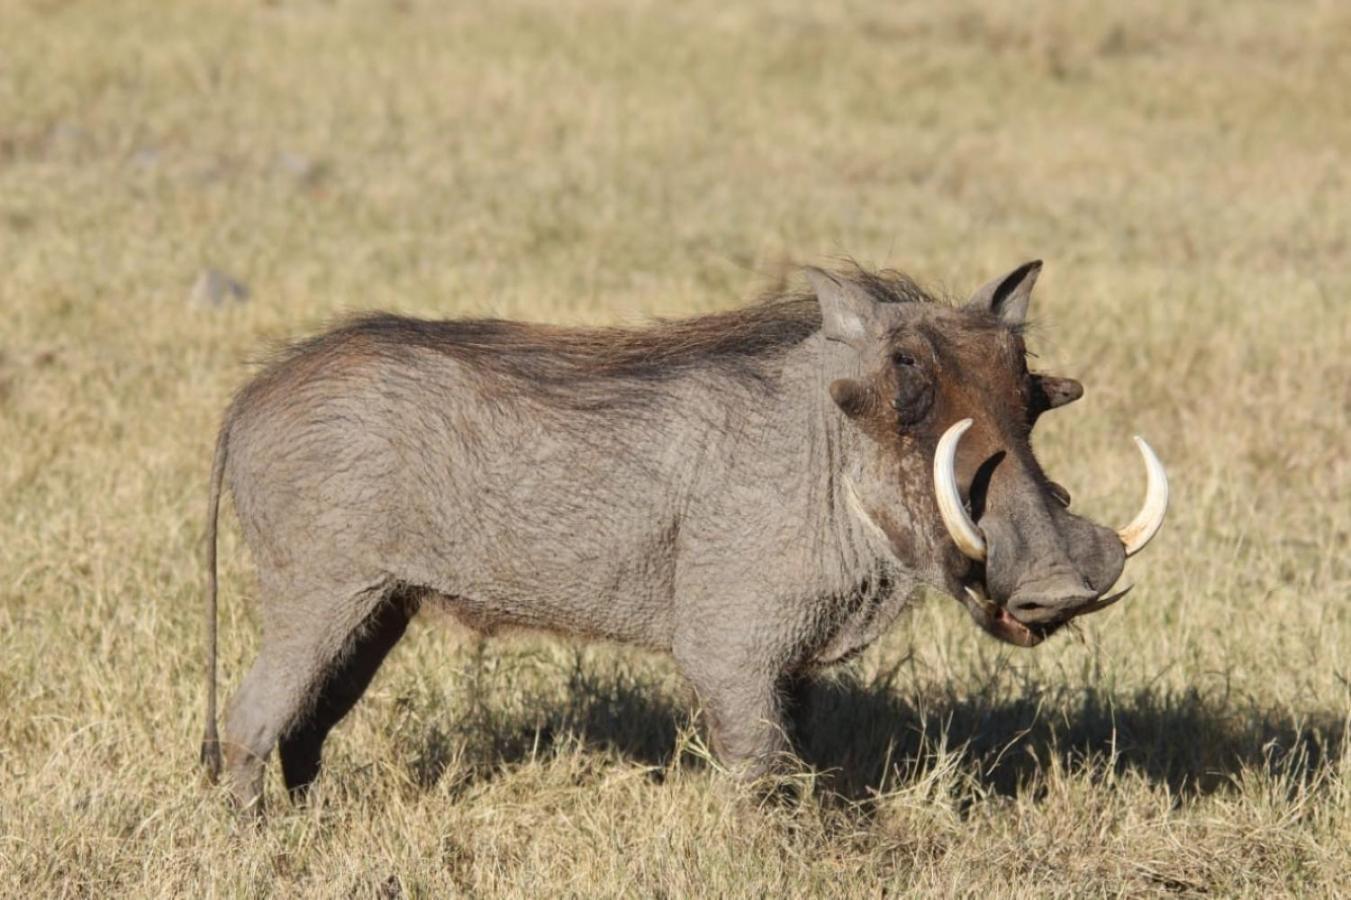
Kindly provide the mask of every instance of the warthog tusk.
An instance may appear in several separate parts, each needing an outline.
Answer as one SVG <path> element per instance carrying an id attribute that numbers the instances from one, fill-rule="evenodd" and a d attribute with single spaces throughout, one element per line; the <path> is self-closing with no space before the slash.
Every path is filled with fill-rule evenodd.
<path id="1" fill-rule="evenodd" d="M 1147 491 L 1143 506 L 1135 518 L 1117 534 L 1125 547 L 1126 557 L 1133 556 L 1145 547 L 1155 535 L 1163 523 L 1168 508 L 1169 496 L 1168 482 L 1163 466 L 1148 444 L 1138 435 L 1134 439 L 1144 460 L 1147 472 Z"/>
<path id="2" fill-rule="evenodd" d="M 984 539 L 978 528 L 966 512 L 955 478 L 955 454 L 960 439 L 973 423 L 969 417 L 954 424 L 941 437 L 934 457 L 934 478 L 936 497 L 943 522 L 950 535 L 963 554 L 977 561 L 984 561 L 987 553 Z M 1136 435 L 1135 440 L 1147 469 L 1147 490 L 1144 504 L 1135 518 L 1117 534 L 1124 545 L 1127 558 L 1133 556 L 1146 546 L 1162 526 L 1168 508 L 1169 491 L 1166 473 L 1156 454 L 1142 438 Z"/>
<path id="3" fill-rule="evenodd" d="M 1124 597 L 1133 589 L 1133 584 L 1114 594 L 1097 599 L 1076 610 L 1071 614 L 1070 618 L 1076 618 L 1080 616 L 1098 612 L 1114 604 Z"/>
<path id="4" fill-rule="evenodd" d="M 986 557 L 986 545 L 982 534 L 966 512 L 956 481 L 954 470 L 956 448 L 962 436 L 972 426 L 972 419 L 966 418 L 949 427 L 938 442 L 933 468 L 936 497 L 943 523 L 959 549 L 966 556 L 977 561 L 984 561 Z"/>
<path id="5" fill-rule="evenodd" d="M 966 605 L 970 608 L 978 610 L 988 618 L 996 617 L 1000 609 L 984 592 L 983 588 L 979 589 L 965 585 L 964 590 L 967 596 Z"/>

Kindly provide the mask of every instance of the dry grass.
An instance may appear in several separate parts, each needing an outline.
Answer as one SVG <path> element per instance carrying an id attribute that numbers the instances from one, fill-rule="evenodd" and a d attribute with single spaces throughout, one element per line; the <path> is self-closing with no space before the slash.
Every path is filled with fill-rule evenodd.
<path id="1" fill-rule="evenodd" d="M 1337 895 L 1351 870 L 1351 627 L 1347 469 L 1351 331 L 1351 8 L 1339 2 L 882 4 L 617 4 L 370 2 L 0 2 L 0 891 L 16 894 L 831 896 L 1211 893 Z M 1130 513 L 1143 481 L 1127 437 L 1144 432 L 1170 465 L 1177 499 L 1168 529 L 1129 573 L 1140 586 L 1128 602 L 1035 652 L 1006 649 L 977 633 L 954 603 L 935 598 L 813 698 L 802 799 L 759 809 L 712 770 L 669 661 L 629 651 L 536 640 L 481 644 L 436 621 L 418 625 L 333 741 L 318 803 L 293 811 L 277 795 L 266 829 L 242 828 L 198 778 L 204 488 L 217 414 L 266 341 L 311 330 L 341 310 L 381 306 L 430 316 L 492 313 L 564 322 L 630 320 L 734 305 L 784 256 L 810 260 L 845 252 L 962 291 L 1028 257 L 1046 256 L 1036 341 L 1044 365 L 1085 380 L 1089 397 L 1038 429 L 1041 456 L 1084 511 L 1117 521 Z M 223 675 L 238 680 L 256 639 L 249 560 L 230 524 L 224 542 Z M 184 299 L 206 266 L 247 280 L 250 302 L 209 309 Z"/>

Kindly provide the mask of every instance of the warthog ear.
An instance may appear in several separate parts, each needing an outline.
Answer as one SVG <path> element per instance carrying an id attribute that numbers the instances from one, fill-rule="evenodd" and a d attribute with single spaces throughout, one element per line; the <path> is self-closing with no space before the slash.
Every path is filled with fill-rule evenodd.
<path id="1" fill-rule="evenodd" d="M 1035 374 L 1032 378 L 1032 407 L 1039 411 L 1055 409 L 1075 401 L 1082 397 L 1084 390 L 1081 383 L 1073 379 L 1047 375 Z"/>
<path id="2" fill-rule="evenodd" d="M 1042 266 L 1041 260 L 1035 260 L 1023 264 L 1009 273 L 986 284 L 976 291 L 968 301 L 965 307 L 973 311 L 993 315 L 1012 327 L 1021 326 L 1026 320 L 1032 291 Z"/>
<path id="3" fill-rule="evenodd" d="M 849 418 L 856 418 L 865 412 L 870 405 L 871 395 L 866 385 L 859 381 L 852 379 L 841 379 L 833 381 L 830 385 L 829 389 L 832 399 Z"/>
<path id="4" fill-rule="evenodd" d="M 804 272 L 817 297 L 821 310 L 823 323 L 822 330 L 827 339 L 846 343 L 859 350 L 869 338 L 875 336 L 876 302 L 864 289 L 849 281 L 841 279 L 819 268 L 807 267 Z"/>

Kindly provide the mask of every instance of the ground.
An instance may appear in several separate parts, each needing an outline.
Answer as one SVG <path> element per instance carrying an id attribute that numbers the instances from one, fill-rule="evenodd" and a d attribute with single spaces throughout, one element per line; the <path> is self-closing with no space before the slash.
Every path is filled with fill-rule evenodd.
<path id="1" fill-rule="evenodd" d="M 1333 2 L 823 4 L 654 3 L 212 2 L 0 2 L 0 891 L 12 895 L 685 896 L 1337 895 L 1351 869 L 1351 505 L 1348 488 L 1351 404 L 1351 6 Z M 1083 380 L 1086 399 L 1043 420 L 1035 446 L 1082 512 L 1123 523 L 1144 489 L 1130 434 L 1146 434 L 1173 476 L 1174 508 L 1163 533 L 1129 568 L 1130 598 L 1034 651 L 1003 647 L 977 631 L 954 601 L 937 595 L 810 696 L 798 797 L 763 803 L 731 786 L 709 760 L 689 696 L 664 657 L 534 637 L 478 641 L 448 621 L 421 620 L 329 746 L 328 767 L 309 807 L 289 808 L 273 771 L 266 826 L 241 824 L 196 767 L 203 706 L 204 522 L 210 452 L 220 410 L 272 342 L 311 332 L 342 312 L 376 307 L 429 316 L 494 315 L 560 322 L 629 322 L 736 306 L 787 264 L 846 257 L 901 268 L 955 296 L 1031 257 L 1047 260 L 1034 310 L 1036 367 Z M 227 505 L 222 546 L 222 683 L 237 684 L 258 638 L 251 564 Z"/>

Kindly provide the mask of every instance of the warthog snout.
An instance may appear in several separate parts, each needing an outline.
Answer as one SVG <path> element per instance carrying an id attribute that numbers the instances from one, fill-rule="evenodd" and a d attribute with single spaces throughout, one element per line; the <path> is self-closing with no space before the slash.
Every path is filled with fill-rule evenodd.
<path id="1" fill-rule="evenodd" d="M 960 440 L 973 424 L 969 417 L 950 426 L 939 440 L 934 459 L 934 488 L 944 525 L 961 553 L 985 568 L 983 583 L 970 588 L 973 615 L 997 636 L 1025 646 L 1035 644 L 1072 618 L 1105 608 L 1126 593 L 1106 596 L 1123 571 L 1126 558 L 1141 550 L 1161 527 L 1168 499 L 1167 479 L 1156 456 L 1142 439 L 1135 439 L 1146 464 L 1148 485 L 1142 510 L 1126 528 L 1115 531 L 1068 512 L 1064 488 L 1031 475 L 1027 467 L 1006 464 L 1007 451 L 1001 449 L 975 467 L 988 475 L 979 520 L 973 520 L 958 485 L 956 463 Z"/>

